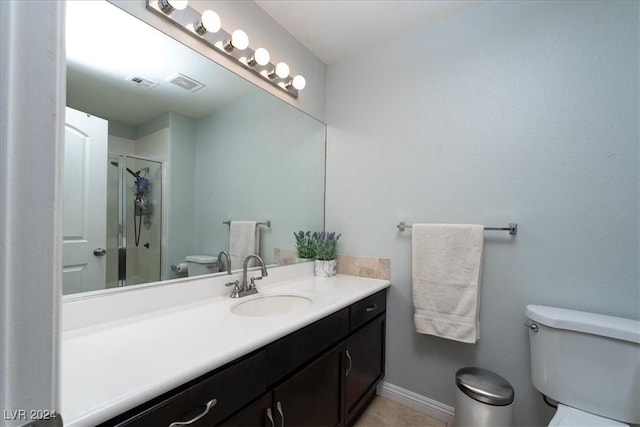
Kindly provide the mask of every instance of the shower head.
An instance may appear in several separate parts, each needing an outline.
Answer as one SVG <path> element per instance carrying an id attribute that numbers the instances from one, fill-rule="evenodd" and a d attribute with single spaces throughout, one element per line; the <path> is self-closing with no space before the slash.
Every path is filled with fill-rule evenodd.
<path id="1" fill-rule="evenodd" d="M 139 178 L 140 176 L 140 171 L 135 172 L 129 168 L 127 167 L 126 169 L 130 174 L 136 178 Z"/>

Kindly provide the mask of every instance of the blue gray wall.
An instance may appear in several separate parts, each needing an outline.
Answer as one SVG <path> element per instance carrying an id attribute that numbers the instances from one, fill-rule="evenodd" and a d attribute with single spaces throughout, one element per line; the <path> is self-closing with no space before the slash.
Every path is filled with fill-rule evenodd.
<path id="1" fill-rule="evenodd" d="M 167 169 L 167 193 L 169 197 L 167 209 L 168 220 L 167 235 L 167 263 L 163 272 L 163 278 L 174 278 L 179 276 L 170 269 L 170 265 L 184 262 L 187 255 L 193 254 L 194 250 L 195 231 L 194 227 L 195 183 L 194 171 L 195 167 L 195 139 L 196 120 L 175 112 L 170 112 L 170 134 L 169 163 Z"/>
<path id="2" fill-rule="evenodd" d="M 229 250 L 229 227 L 221 223 L 228 220 L 272 221 L 271 229 L 261 227 L 261 254 L 268 264 L 274 263 L 274 248 L 295 249 L 293 232 L 301 229 L 322 230 L 324 222 L 325 125 L 267 93 L 261 92 L 242 99 L 196 122 L 195 182 L 195 246 L 197 253 L 217 255 L 219 250 Z"/>
<path id="3" fill-rule="evenodd" d="M 458 367 L 480 365 L 502 374 L 515 386 L 517 425 L 546 425 L 551 415 L 530 383 L 527 333 L 523 325 L 525 306 L 530 303 L 555 305 L 638 319 L 640 310 L 639 275 L 639 3 L 611 1 L 555 2 L 512 1 L 492 2 L 327 69 L 328 156 L 326 221 L 328 229 L 342 231 L 341 253 L 391 257 L 392 287 L 389 296 L 387 336 L 387 381 L 451 406 L 455 403 L 454 375 Z M 399 233 L 395 225 L 400 221 L 414 222 L 475 223 L 501 226 L 516 221 L 521 227 L 516 239 L 503 232 L 486 232 L 482 290 L 480 342 L 474 346 L 414 333 L 412 321 L 411 280 L 411 231 Z"/>

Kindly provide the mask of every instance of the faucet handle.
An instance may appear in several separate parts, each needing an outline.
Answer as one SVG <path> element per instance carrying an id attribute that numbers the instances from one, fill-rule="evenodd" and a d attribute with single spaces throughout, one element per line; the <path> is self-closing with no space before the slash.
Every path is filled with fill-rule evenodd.
<path id="1" fill-rule="evenodd" d="M 263 278 L 261 277 L 251 277 L 250 279 L 250 283 L 248 287 L 248 289 L 255 289 L 255 282 L 256 280 L 260 280 Z"/>
<path id="2" fill-rule="evenodd" d="M 234 281 L 225 283 L 225 287 L 234 286 L 233 290 L 230 296 L 232 298 L 238 298 L 240 295 L 240 286 L 239 288 L 240 282 L 237 280 Z"/>

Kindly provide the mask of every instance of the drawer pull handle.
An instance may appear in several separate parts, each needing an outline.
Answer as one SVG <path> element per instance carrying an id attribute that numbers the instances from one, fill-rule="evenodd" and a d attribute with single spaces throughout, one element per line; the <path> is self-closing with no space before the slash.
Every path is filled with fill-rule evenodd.
<path id="1" fill-rule="evenodd" d="M 352 368 L 352 359 L 350 355 L 348 350 L 347 349 L 345 353 L 348 360 L 349 364 L 348 368 L 346 369 L 345 376 L 348 376 Z"/>
<path id="2" fill-rule="evenodd" d="M 174 422 L 169 425 L 169 427 L 176 427 L 183 426 L 191 424 L 207 415 L 211 408 L 216 405 L 217 401 L 216 399 L 213 399 L 208 402 L 207 403 L 204 411 L 200 414 L 192 419 L 188 421 L 182 422 Z"/>
<path id="3" fill-rule="evenodd" d="M 281 403 L 279 400 L 276 404 L 276 407 L 280 415 L 281 419 L 281 427 L 284 427 L 284 416 L 282 408 Z"/>
<path id="4" fill-rule="evenodd" d="M 365 308 L 366 312 L 371 312 L 377 309 L 377 304 L 374 304 L 369 306 Z"/>
<path id="5" fill-rule="evenodd" d="M 273 417 L 271 408 L 267 408 L 267 412 L 266 412 L 268 420 L 269 419 L 271 427 L 275 427 L 275 423 Z"/>

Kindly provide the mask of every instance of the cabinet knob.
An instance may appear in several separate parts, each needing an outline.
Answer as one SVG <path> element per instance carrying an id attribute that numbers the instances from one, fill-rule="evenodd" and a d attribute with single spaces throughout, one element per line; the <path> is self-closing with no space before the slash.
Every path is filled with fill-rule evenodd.
<path id="1" fill-rule="evenodd" d="M 169 425 L 169 427 L 176 427 L 188 425 L 193 423 L 208 414 L 212 407 L 216 405 L 217 401 L 216 399 L 213 399 L 208 402 L 207 402 L 205 406 L 205 410 L 200 414 L 188 421 L 182 422 L 174 422 Z"/>

